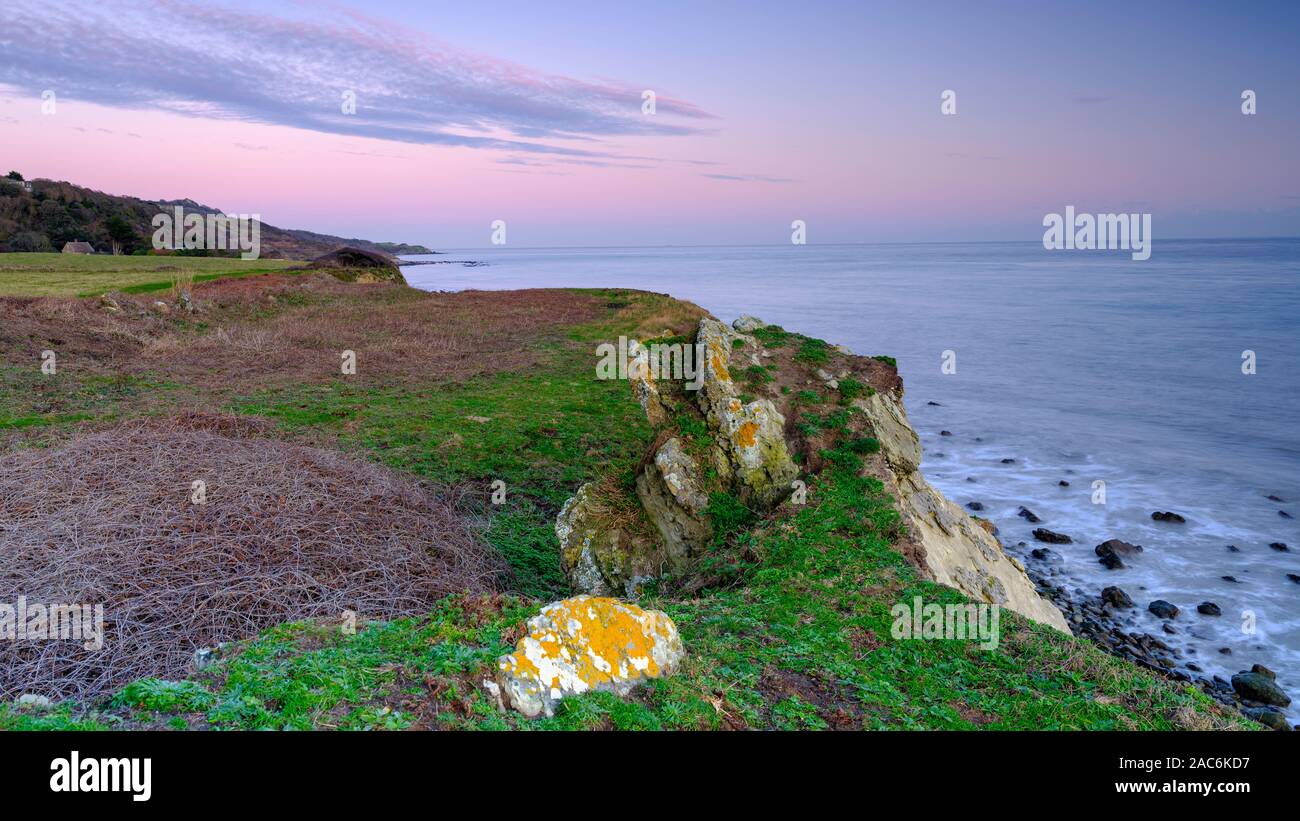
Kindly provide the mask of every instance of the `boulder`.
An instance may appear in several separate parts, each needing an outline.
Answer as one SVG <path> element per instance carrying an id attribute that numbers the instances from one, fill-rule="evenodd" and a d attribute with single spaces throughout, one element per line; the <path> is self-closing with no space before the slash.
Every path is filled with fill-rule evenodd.
<path id="1" fill-rule="evenodd" d="M 313 270 L 325 270 L 340 280 L 356 282 L 404 281 L 396 259 L 384 253 L 365 250 L 349 246 L 345 246 L 313 259 L 306 267 Z"/>
<path id="2" fill-rule="evenodd" d="M 1163 600 L 1155 600 L 1148 604 L 1148 611 L 1158 618 L 1165 619 L 1169 619 L 1176 618 L 1180 611 L 1178 607 L 1167 601 Z"/>
<path id="3" fill-rule="evenodd" d="M 1024 506 L 1020 506 L 1017 512 L 1017 516 L 1021 517 L 1030 523 L 1040 523 L 1041 519 L 1031 510 Z"/>
<path id="4" fill-rule="evenodd" d="M 1233 676 L 1231 680 L 1232 687 L 1242 698 L 1247 700 L 1280 707 L 1287 707 L 1291 702 L 1290 697 L 1277 686 L 1273 679 L 1261 673 L 1255 672 L 1242 672 Z"/>
<path id="5" fill-rule="evenodd" d="M 791 482 L 800 474 L 788 451 L 783 432 L 785 420 L 769 399 L 758 399 L 742 404 L 729 371 L 733 334 L 718 321 L 707 318 L 700 321 L 696 344 L 703 344 L 706 360 L 703 384 L 698 393 L 698 399 L 715 438 L 714 461 L 719 475 L 736 486 L 741 500 L 752 507 L 771 508 L 791 494 Z"/>
<path id="6" fill-rule="evenodd" d="M 578 492 L 564 504 L 556 519 L 555 532 L 560 545 L 561 567 L 575 590 L 596 595 L 608 595 L 618 592 L 634 596 L 638 585 L 654 576 L 663 554 L 640 537 L 625 531 L 596 498 L 594 482 L 579 488 Z"/>
<path id="7" fill-rule="evenodd" d="M 1032 531 L 1033 537 L 1039 541 L 1055 544 L 1069 544 L 1073 543 L 1072 538 L 1067 535 L 1054 532 L 1045 528 L 1037 528 Z"/>
<path id="8" fill-rule="evenodd" d="M 1247 708 L 1242 711 L 1244 715 L 1269 728 L 1280 731 L 1291 731 L 1292 729 L 1287 720 L 1285 713 L 1274 707 L 1267 706 Z"/>
<path id="9" fill-rule="evenodd" d="M 760 328 L 766 327 L 768 323 L 763 322 L 761 319 L 748 315 L 743 315 L 732 322 L 732 328 L 741 333 L 750 333 Z"/>
<path id="10" fill-rule="evenodd" d="M 1197 606 L 1197 612 L 1204 615 L 1215 616 L 1221 616 L 1222 612 L 1220 608 L 1216 603 L 1210 602 L 1203 602 Z"/>
<path id="11" fill-rule="evenodd" d="M 556 704 L 565 697 L 603 690 L 623 696 L 644 680 L 672 675 L 686 655 L 677 628 L 668 615 L 611 598 L 581 595 L 549 604 L 527 622 L 527 633 L 520 639 L 514 652 L 499 658 L 494 683 L 503 705 L 510 707 L 530 718 L 553 715 Z"/>
<path id="12" fill-rule="evenodd" d="M 1096 546 L 1095 551 L 1101 563 L 1110 569 L 1117 569 L 1124 566 L 1122 558 L 1133 556 L 1142 551 L 1142 546 L 1128 543 L 1118 539 L 1110 539 Z"/>
<path id="13" fill-rule="evenodd" d="M 683 449 L 681 441 L 674 436 L 660 446 L 653 459 L 637 477 L 636 492 L 647 515 L 663 538 L 669 568 L 675 572 L 686 569 L 690 561 L 712 537 L 712 529 L 707 513 L 709 501 L 698 473 L 697 465 Z"/>
<path id="14" fill-rule="evenodd" d="M 1158 511 L 1151 514 L 1151 518 L 1156 521 L 1161 521 L 1180 524 L 1186 521 L 1184 517 L 1176 513 L 1167 511 Z"/>
<path id="15" fill-rule="evenodd" d="M 1133 607 L 1133 602 L 1130 596 L 1120 588 L 1115 586 L 1104 588 L 1101 594 L 1102 600 L 1113 607 L 1122 608 L 1128 608 Z"/>

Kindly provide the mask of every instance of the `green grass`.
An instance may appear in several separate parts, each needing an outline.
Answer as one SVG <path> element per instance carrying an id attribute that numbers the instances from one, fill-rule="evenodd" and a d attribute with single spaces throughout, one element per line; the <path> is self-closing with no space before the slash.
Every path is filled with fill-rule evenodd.
<path id="1" fill-rule="evenodd" d="M 449 597 L 425 618 L 369 624 L 351 637 L 334 628 L 300 623 L 268 630 L 195 686 L 153 682 L 131 685 L 115 702 L 127 720 L 160 722 L 178 716 L 224 728 L 400 729 L 412 726 L 493 729 L 684 729 L 738 727 L 814 730 L 829 726 L 874 729 L 1177 729 L 1179 713 L 1207 711 L 1211 700 L 1191 687 L 1174 686 L 1082 642 L 1003 611 L 1001 644 L 991 651 L 970 640 L 893 639 L 891 607 L 919 595 L 928 603 L 964 603 L 961 593 L 919 578 L 890 542 L 899 533 L 899 516 L 877 480 L 857 476 L 855 464 L 826 472 L 809 487 L 809 504 L 753 535 L 741 582 L 682 601 L 652 596 L 642 604 L 667 610 L 681 630 L 689 655 L 678 675 L 647 684 L 626 701 L 600 693 L 566 700 L 553 718 L 531 721 L 497 711 L 477 683 L 492 675 L 495 658 L 511 649 L 507 634 L 535 611 L 536 603 L 525 598 Z M 0 727 L 30 727 L 34 719 L 0 712 Z M 57 722 L 73 727 L 78 719 L 64 712 Z"/>
<path id="2" fill-rule="evenodd" d="M 64 369 L 53 375 L 42 374 L 38 360 L 33 359 L 28 367 L 0 363 L 0 431 L 25 428 L 56 427 L 89 420 L 108 421 L 134 413 L 147 402 L 165 401 L 180 387 L 172 383 L 138 376 L 88 374 Z"/>
<path id="3" fill-rule="evenodd" d="M 52 253 L 0 253 L 0 295 L 29 296 L 78 296 L 97 295 L 113 290 L 143 292 L 170 289 L 173 275 L 179 272 L 193 272 L 195 282 L 233 275 L 244 276 L 278 271 L 300 263 L 288 260 L 259 259 L 246 261 L 236 258 L 169 256 L 136 256 L 80 255 Z"/>
<path id="4" fill-rule="evenodd" d="M 628 481 L 653 435 L 625 382 L 594 379 L 594 344 L 633 330 L 635 316 L 583 324 L 540 342 L 542 365 L 467 381 L 366 387 L 346 382 L 270 389 L 233 400 L 233 410 L 276 419 L 286 435 L 334 441 L 420 478 L 478 489 L 488 538 L 514 569 L 513 594 L 493 597 L 448 596 L 424 617 L 363 625 L 353 636 L 325 624 L 287 624 L 265 631 L 189 681 L 138 680 L 96 711 L 64 703 L 44 712 L 0 704 L 0 729 L 99 729 L 115 727 L 264 729 L 394 729 L 432 727 L 476 729 L 917 728 L 952 729 L 1174 729 L 1208 713 L 1213 702 L 1193 688 L 1171 684 L 1083 642 L 1003 611 L 1001 643 L 991 651 L 972 641 L 892 638 L 890 607 L 918 596 L 937 605 L 967 601 L 959 592 L 921 579 L 893 544 L 902 533 L 894 502 L 875 479 L 860 476 L 863 456 L 879 449 L 879 441 L 859 432 L 854 408 L 826 404 L 816 392 L 799 398 L 826 411 L 801 410 L 797 422 L 809 436 L 834 431 L 833 444 L 820 453 L 828 467 L 808 481 L 807 500 L 761 521 L 730 495 L 713 494 L 709 507 L 718 537 L 705 566 L 719 570 L 710 586 L 680 599 L 656 584 L 640 603 L 670 613 L 681 631 L 688 655 L 678 674 L 640 687 L 627 699 L 596 693 L 563 701 L 555 717 L 534 721 L 498 711 L 480 686 L 542 602 L 567 594 L 552 526 L 555 512 L 579 484 L 605 475 Z M 47 383 L 34 365 L 0 368 L 0 425 L 59 424 L 82 413 L 105 419 L 168 395 L 178 387 L 140 379 L 65 375 Z M 782 344 L 796 342 L 795 358 L 813 366 L 826 344 L 770 327 L 755 333 Z M 696 416 L 678 407 L 673 420 L 691 448 L 708 432 Z M 641 316 L 665 309 L 658 297 L 599 291 L 613 307 L 644 299 Z M 506 505 L 487 505 L 490 483 L 506 482 Z"/>

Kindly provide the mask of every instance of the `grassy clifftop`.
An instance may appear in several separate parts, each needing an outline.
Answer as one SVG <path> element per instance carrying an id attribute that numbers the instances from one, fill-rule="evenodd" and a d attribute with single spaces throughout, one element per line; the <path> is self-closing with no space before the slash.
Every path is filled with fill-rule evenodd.
<path id="1" fill-rule="evenodd" d="M 493 593 L 447 595 L 413 616 L 375 621 L 359 612 L 355 633 L 333 618 L 284 624 L 225 646 L 215 664 L 180 681 L 141 678 L 91 703 L 64 702 L 45 712 L 0 705 L 0 728 L 400 728 L 1165 729 L 1247 726 L 1194 689 L 1157 677 L 1083 642 L 1004 611 L 996 650 L 965 640 L 897 640 L 891 634 L 891 607 L 917 597 L 940 604 L 965 602 L 963 595 L 921 578 L 897 548 L 900 516 L 879 482 L 862 474 L 853 448 L 836 449 L 808 480 L 808 502 L 756 519 L 741 514 L 718 542 L 708 586 L 651 588 L 640 604 L 669 612 L 680 628 L 688 658 L 679 674 L 638 689 L 626 700 L 600 693 L 564 701 L 556 717 L 534 721 L 499 712 L 480 686 L 540 604 L 567 594 L 552 523 L 561 504 L 584 481 L 631 481 L 654 436 L 626 382 L 595 379 L 595 345 L 625 336 L 689 335 L 704 312 L 666 296 L 625 290 L 428 294 L 396 284 L 357 284 L 273 275 L 212 282 L 195 289 L 200 313 L 144 317 L 106 316 L 89 300 L 0 303 L 0 452 L 53 447 L 138 416 L 167 417 L 201 405 L 212 412 L 269 421 L 271 439 L 333 450 L 384 465 L 417 482 L 454 492 L 456 508 L 510 567 Z M 39 373 L 39 352 L 52 345 L 68 366 L 52 379 Z M 837 407 L 814 395 L 807 398 L 808 425 L 824 424 Z M 356 374 L 339 373 L 342 349 L 356 353 Z M 506 495 L 495 504 L 490 493 L 498 480 Z"/>

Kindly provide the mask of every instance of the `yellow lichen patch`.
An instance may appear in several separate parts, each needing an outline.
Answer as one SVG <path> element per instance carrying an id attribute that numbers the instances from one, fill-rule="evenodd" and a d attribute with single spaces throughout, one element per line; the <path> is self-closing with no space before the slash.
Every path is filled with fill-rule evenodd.
<path id="1" fill-rule="evenodd" d="M 748 421 L 741 424 L 737 430 L 735 436 L 735 442 L 742 447 L 753 447 L 756 443 L 756 434 L 759 429 L 759 425 L 753 421 Z"/>
<path id="2" fill-rule="evenodd" d="M 672 673 L 684 652 L 675 625 L 667 615 L 657 611 L 647 611 L 614 598 L 579 596 L 550 604 L 528 623 L 529 632 L 520 640 L 514 652 L 499 659 L 497 682 L 507 703 L 531 717 L 544 711 L 550 715 L 555 703 L 563 697 L 600 689 L 623 694 L 642 680 Z"/>

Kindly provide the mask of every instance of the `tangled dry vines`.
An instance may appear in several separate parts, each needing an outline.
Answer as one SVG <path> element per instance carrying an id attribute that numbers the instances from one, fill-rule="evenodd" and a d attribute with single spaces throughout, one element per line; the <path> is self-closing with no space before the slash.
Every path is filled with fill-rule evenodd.
<path id="1" fill-rule="evenodd" d="M 488 591 L 498 586 L 505 567 L 469 521 L 456 512 L 454 498 L 421 487 L 381 467 L 322 450 L 286 444 L 263 437 L 258 423 L 232 417 L 189 416 L 177 419 L 132 422 L 49 449 L 27 449 L 4 455 L 0 473 L 0 603 L 13 603 L 22 595 L 30 602 L 104 605 L 104 647 L 87 651 L 79 641 L 0 641 L 0 699 L 27 692 L 91 702 L 142 676 L 177 678 L 189 671 L 195 649 L 244 638 L 278 623 L 307 618 L 338 618 L 348 609 L 365 618 L 386 618 L 423 612 L 440 596 L 459 590 Z M 206 505 L 190 501 L 195 480 L 205 482 Z"/>

